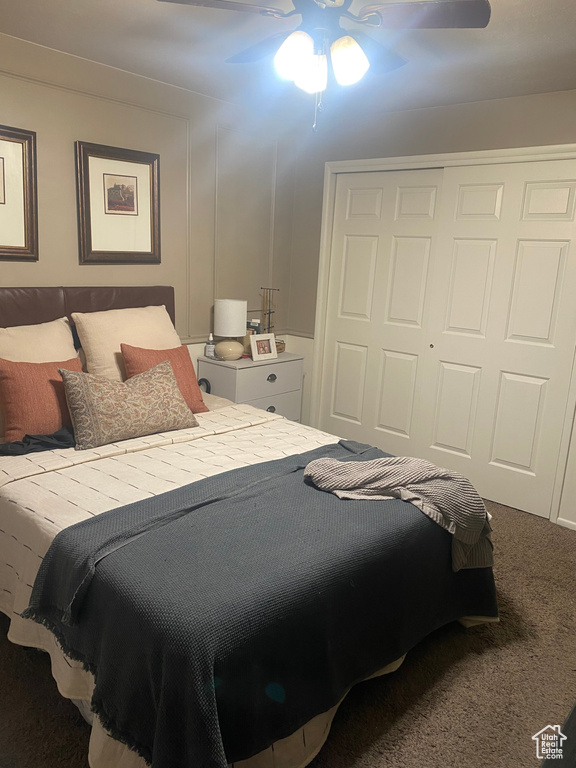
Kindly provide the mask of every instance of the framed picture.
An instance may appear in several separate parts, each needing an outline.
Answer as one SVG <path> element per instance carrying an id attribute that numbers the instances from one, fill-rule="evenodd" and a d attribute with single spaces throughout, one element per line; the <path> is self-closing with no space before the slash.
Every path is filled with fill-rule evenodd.
<path id="1" fill-rule="evenodd" d="M 159 155 L 140 151 L 106 146 L 76 141 L 77 188 L 80 264 L 154 264 L 160 261 Z"/>
<path id="2" fill-rule="evenodd" d="M 31 131 L 0 125 L 0 260 L 21 261 L 38 261 L 37 195 L 36 186 L 36 133 Z"/>
<path id="3" fill-rule="evenodd" d="M 277 353 L 274 334 L 254 334 L 250 336 L 250 343 L 252 356 L 253 360 L 272 359 L 277 357 Z"/>

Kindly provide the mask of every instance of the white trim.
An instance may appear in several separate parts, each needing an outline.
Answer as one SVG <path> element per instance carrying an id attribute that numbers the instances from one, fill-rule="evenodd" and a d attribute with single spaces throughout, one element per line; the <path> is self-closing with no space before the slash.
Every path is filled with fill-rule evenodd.
<path id="1" fill-rule="evenodd" d="M 576 529 L 576 524 L 561 520 L 560 515 L 565 478 L 568 468 L 570 448 L 576 452 L 576 439 L 574 427 L 576 418 L 576 349 L 575 351 L 568 393 L 566 412 L 560 447 L 550 511 L 550 520 Z"/>
<path id="2" fill-rule="evenodd" d="M 320 243 L 317 297 L 314 338 L 315 342 L 312 375 L 310 411 L 310 424 L 319 428 L 321 398 L 321 382 L 325 349 L 326 315 L 336 192 L 338 174 L 348 173 L 440 168 L 460 166 L 534 162 L 556 160 L 576 160 L 576 144 L 568 144 L 439 154 L 338 161 L 327 162 L 325 166 L 321 238 Z M 565 422 L 558 459 L 558 465 L 549 518 L 563 526 L 576 529 L 576 524 L 559 517 L 563 482 L 569 454 L 572 425 Z M 568 393 L 567 414 L 573 413 L 576 406 L 576 374 L 574 366 Z"/>
<path id="3" fill-rule="evenodd" d="M 272 192 L 270 205 L 269 228 L 269 236 L 268 273 L 267 282 L 268 286 L 274 286 L 274 250 L 276 237 L 275 226 L 277 203 L 278 167 L 278 145 L 277 141 L 272 141 L 272 147 L 273 157 L 270 182 L 271 182 L 271 192 Z"/>
<path id="4" fill-rule="evenodd" d="M 326 311 L 330 266 L 330 255 L 331 251 L 338 168 L 342 164 L 347 164 L 348 160 L 332 163 L 326 163 L 324 180 L 323 201 L 319 263 L 317 297 L 314 332 L 314 361 L 312 371 L 311 396 L 310 403 L 310 425 L 319 427 L 321 391 L 321 377 L 324 357 L 326 324 Z"/>
<path id="5" fill-rule="evenodd" d="M 333 174 L 372 171 L 403 170 L 433 168 L 442 168 L 463 165 L 478 165 L 502 163 L 547 161 L 557 159 L 576 159 L 576 144 L 570 144 L 493 150 L 487 150 L 442 154 L 424 155 L 340 161 L 332 161 L 325 164 L 326 173 Z"/>
<path id="6" fill-rule="evenodd" d="M 568 529 L 576 530 L 576 522 L 572 521 L 562 518 L 558 517 L 554 522 L 563 527 L 570 528 Z"/>

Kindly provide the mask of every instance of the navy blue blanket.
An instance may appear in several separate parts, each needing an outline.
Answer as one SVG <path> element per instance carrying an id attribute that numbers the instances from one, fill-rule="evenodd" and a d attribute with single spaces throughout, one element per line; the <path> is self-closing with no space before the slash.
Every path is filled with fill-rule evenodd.
<path id="1" fill-rule="evenodd" d="M 49 626 L 71 658 L 79 659 L 96 677 L 93 708 L 112 735 L 131 746 L 156 768 L 224 768 L 228 763 L 252 756 L 335 704 L 352 685 L 401 656 L 435 628 L 467 615 L 497 616 L 493 576 L 490 568 L 451 571 L 451 536 L 412 505 L 401 501 L 342 501 L 303 482 L 303 469 L 311 460 L 324 456 L 340 459 L 369 460 L 387 455 L 371 447 L 344 442 L 291 457 L 225 473 L 156 497 L 109 512 L 66 529 L 56 537 L 41 566 L 26 616 Z"/>

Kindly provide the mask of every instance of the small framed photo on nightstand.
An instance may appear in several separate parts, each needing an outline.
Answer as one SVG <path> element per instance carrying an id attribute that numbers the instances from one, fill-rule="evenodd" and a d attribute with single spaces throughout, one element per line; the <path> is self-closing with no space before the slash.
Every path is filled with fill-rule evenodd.
<path id="1" fill-rule="evenodd" d="M 271 359 L 277 358 L 277 353 L 274 333 L 269 334 L 254 334 L 250 336 L 250 342 L 252 357 L 254 361 L 258 360 Z"/>

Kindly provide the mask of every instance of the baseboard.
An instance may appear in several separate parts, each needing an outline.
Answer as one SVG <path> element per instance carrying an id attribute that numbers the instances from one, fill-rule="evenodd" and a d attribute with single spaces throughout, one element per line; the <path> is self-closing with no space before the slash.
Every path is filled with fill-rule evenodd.
<path id="1" fill-rule="evenodd" d="M 555 522 L 560 525 L 564 527 L 576 530 L 576 522 L 568 520 L 564 518 L 558 517 Z"/>

